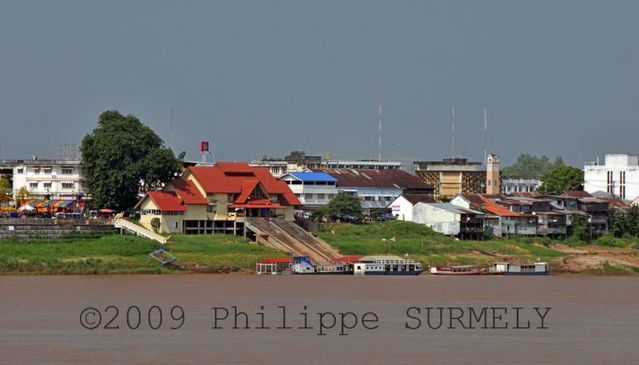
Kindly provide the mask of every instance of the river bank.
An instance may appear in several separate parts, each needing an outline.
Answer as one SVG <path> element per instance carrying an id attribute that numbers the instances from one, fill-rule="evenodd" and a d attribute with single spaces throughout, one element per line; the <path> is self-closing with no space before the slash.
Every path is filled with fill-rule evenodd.
<path id="1" fill-rule="evenodd" d="M 546 238 L 525 238 L 495 239 L 484 241 L 461 241 L 435 233 L 427 227 L 405 222 L 354 224 L 337 224 L 325 225 L 317 235 L 337 248 L 344 255 L 358 255 L 389 254 L 409 257 L 426 265 L 465 264 L 488 266 L 497 261 L 518 262 L 530 262 L 538 260 L 550 262 L 552 274 L 612 275 L 639 275 L 639 246 L 634 240 L 605 237 L 591 243 L 567 241 L 553 241 Z M 165 246 L 153 241 L 126 235 L 109 235 L 98 238 L 72 239 L 67 241 L 49 242 L 34 240 L 30 242 L 0 241 L 0 274 L 168 274 L 191 273 L 253 273 L 258 260 L 269 257 L 286 257 L 285 253 L 249 242 L 240 237 L 217 234 L 204 236 L 188 235 L 174 235 Z M 177 258 L 175 265 L 163 266 L 147 254 L 159 248 L 164 248 Z"/>

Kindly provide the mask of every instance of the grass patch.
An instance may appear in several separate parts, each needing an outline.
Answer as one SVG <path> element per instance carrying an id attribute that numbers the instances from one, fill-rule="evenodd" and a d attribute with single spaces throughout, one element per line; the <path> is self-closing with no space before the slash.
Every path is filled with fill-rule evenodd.
<path id="1" fill-rule="evenodd" d="M 481 241 L 456 240 L 433 231 L 428 227 L 410 222 L 397 221 L 381 223 L 351 224 L 330 224 L 324 225 L 318 235 L 323 239 L 335 246 L 345 255 L 358 255 L 389 254 L 403 256 L 407 254 L 412 258 L 418 260 L 427 265 L 450 264 L 466 264 L 487 265 L 499 260 L 504 257 L 515 257 L 521 261 L 548 260 L 564 256 L 566 254 L 552 248 L 548 239 L 525 238 L 521 237 L 509 239 L 496 239 Z"/>
<path id="2" fill-rule="evenodd" d="M 98 238 L 82 239 L 70 239 L 50 242 L 33 239 L 26 241 L 0 241 L 0 273 L 9 274 L 107 274 L 130 273 L 166 273 L 188 271 L 234 271 L 253 270 L 256 261 L 265 257 L 276 257 L 285 255 L 262 246 L 251 244 L 236 236 L 217 234 L 216 235 L 198 236 L 174 235 L 165 247 L 154 241 L 127 235 L 110 235 Z M 177 265 L 164 267 L 156 260 L 148 256 L 148 253 L 162 247 L 177 257 Z"/>

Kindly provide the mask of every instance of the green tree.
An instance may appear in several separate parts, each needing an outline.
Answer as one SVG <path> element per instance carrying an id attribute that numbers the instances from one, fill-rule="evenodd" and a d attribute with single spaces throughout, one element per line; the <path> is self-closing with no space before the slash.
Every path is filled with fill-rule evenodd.
<path id="1" fill-rule="evenodd" d="M 578 215 L 573 215 L 572 220 L 571 230 L 570 237 L 573 239 L 581 241 L 589 241 L 590 239 L 588 223 L 586 218 Z"/>
<path id="2" fill-rule="evenodd" d="M 526 154 L 520 154 L 513 165 L 503 168 L 501 173 L 503 177 L 508 178 L 534 179 L 538 179 L 550 170 L 554 166 L 547 156 L 538 157 L 534 155 Z M 559 156 L 554 161 L 563 164 L 563 162 Z"/>
<path id="3" fill-rule="evenodd" d="M 159 233 L 161 225 L 161 222 L 159 218 L 155 217 L 151 219 L 151 222 L 150 222 L 154 232 L 157 233 Z"/>
<path id="4" fill-rule="evenodd" d="M 614 207 L 610 207 L 608 214 L 608 220 L 609 226 L 608 231 L 616 237 L 621 237 L 625 234 L 627 230 L 627 226 L 626 217 L 622 210 Z"/>
<path id="5" fill-rule="evenodd" d="M 0 178 L 0 201 L 5 201 L 10 199 L 11 191 L 11 185 L 8 179 L 4 178 Z"/>
<path id="6" fill-rule="evenodd" d="M 97 128 L 83 138 L 81 144 L 82 164 L 83 172 L 86 177 L 88 190 L 95 207 L 105 207 L 123 210 L 131 208 L 138 201 L 138 193 L 159 188 L 165 183 L 173 178 L 181 169 L 179 162 L 174 156 L 172 151 L 164 146 L 162 139 L 151 129 L 134 116 L 130 115 L 125 116 L 116 111 L 105 111 L 100 115 Z"/>
<path id="7" fill-rule="evenodd" d="M 627 209 L 626 216 L 626 233 L 631 235 L 635 237 L 639 236 L 639 207 L 634 205 Z"/>
<path id="8" fill-rule="evenodd" d="M 16 192 L 16 199 L 20 200 L 24 200 L 30 197 L 32 194 L 27 188 L 23 186 Z"/>
<path id="9" fill-rule="evenodd" d="M 357 217 L 361 217 L 362 213 L 360 201 L 357 197 L 349 194 L 339 194 L 334 198 L 333 198 L 325 208 L 324 212 L 329 215 L 347 215 Z"/>
<path id="10" fill-rule="evenodd" d="M 565 166 L 558 166 L 554 167 L 541 178 L 542 184 L 538 191 L 548 194 L 560 194 L 569 190 L 583 190 L 583 173 L 580 169 L 570 166 L 563 165 Z"/>

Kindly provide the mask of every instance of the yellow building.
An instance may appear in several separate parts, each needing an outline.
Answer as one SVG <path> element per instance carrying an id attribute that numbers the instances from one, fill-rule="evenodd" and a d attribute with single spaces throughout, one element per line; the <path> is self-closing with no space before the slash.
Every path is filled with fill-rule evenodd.
<path id="1" fill-rule="evenodd" d="M 431 184 L 434 188 L 434 195 L 441 196 L 452 197 L 459 194 L 482 194 L 490 192 L 493 193 L 500 193 L 500 184 L 499 159 L 497 155 L 490 154 L 488 158 L 486 167 L 480 162 L 472 162 L 464 158 L 446 158 L 441 161 L 414 161 L 415 173 L 427 184 Z"/>
<path id="2" fill-rule="evenodd" d="M 274 178 L 265 167 L 252 167 L 245 163 L 220 162 L 212 166 L 194 166 L 187 168 L 182 177 L 171 182 L 161 191 L 150 191 L 135 207 L 140 210 L 140 223 L 148 229 L 154 230 L 153 222 L 157 222 L 157 232 L 164 233 L 209 234 L 215 232 L 238 233 L 244 229 L 244 217 L 277 217 L 293 220 L 295 206 L 302 205 L 286 184 Z"/>

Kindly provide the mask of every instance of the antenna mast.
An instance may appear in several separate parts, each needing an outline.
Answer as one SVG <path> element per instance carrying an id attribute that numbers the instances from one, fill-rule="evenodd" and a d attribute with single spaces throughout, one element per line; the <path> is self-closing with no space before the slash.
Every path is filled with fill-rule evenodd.
<path id="1" fill-rule="evenodd" d="M 383 114 L 382 105 L 383 95 L 383 91 L 381 88 L 379 91 L 378 117 L 379 121 L 378 136 L 378 161 L 382 161 L 382 128 Z"/>
<path id="2" fill-rule="evenodd" d="M 451 112 L 451 117 L 452 115 L 451 122 L 451 129 L 452 133 L 451 138 L 451 158 L 455 158 L 455 107 L 452 107 Z"/>
<path id="3" fill-rule="evenodd" d="M 172 151 L 173 151 L 173 139 L 174 135 L 173 130 L 173 117 L 174 113 L 173 108 L 170 108 L 169 128 L 170 138 L 170 142 L 169 146 Z"/>
<path id="4" fill-rule="evenodd" d="M 484 108 L 483 114 L 484 124 L 483 136 L 484 150 L 484 164 L 487 160 L 488 142 L 488 127 L 487 122 L 487 108 Z"/>

